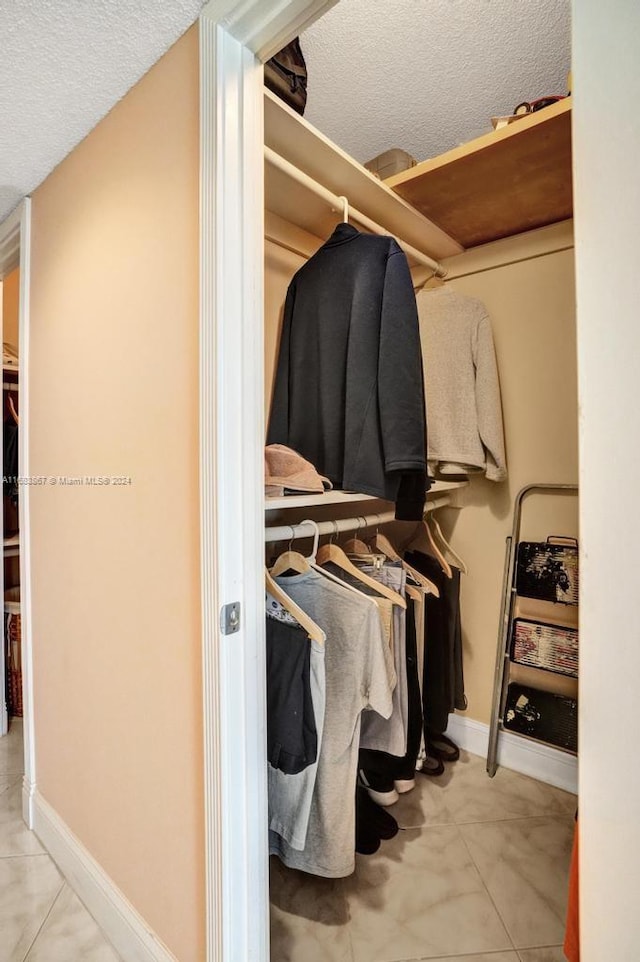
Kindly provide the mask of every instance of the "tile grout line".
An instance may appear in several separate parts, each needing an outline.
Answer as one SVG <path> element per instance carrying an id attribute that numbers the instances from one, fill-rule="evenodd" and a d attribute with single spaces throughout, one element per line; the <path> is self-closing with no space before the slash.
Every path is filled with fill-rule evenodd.
<path id="1" fill-rule="evenodd" d="M 28 948 L 26 953 L 21 962 L 28 962 L 28 958 L 33 948 L 53 910 L 66 884 L 64 879 L 62 879 L 61 885 L 52 902 L 42 922 Z"/>
<path id="2" fill-rule="evenodd" d="M 472 863 L 476 870 L 484 888 L 502 924 L 510 942 L 513 950 L 519 957 L 519 953 L 514 943 L 513 938 L 504 918 L 492 896 L 490 891 L 481 871 L 474 858 L 470 848 L 464 835 L 460 829 L 460 826 L 456 825 L 458 829 L 460 837 L 470 858 Z"/>
<path id="3" fill-rule="evenodd" d="M 550 813 L 548 814 L 526 815 L 509 816 L 504 818 L 482 820 L 478 820 L 455 822 L 457 826 L 476 825 L 487 825 L 526 820 L 540 819 L 544 818 L 549 819 L 562 819 L 569 818 L 573 820 L 574 816 L 568 813 Z"/>
<path id="4" fill-rule="evenodd" d="M 44 857 L 51 858 L 45 850 L 41 852 L 29 853 L 14 853 L 6 855 L 0 855 L 0 859 L 5 860 L 9 859 L 26 858 L 40 858 Z"/>

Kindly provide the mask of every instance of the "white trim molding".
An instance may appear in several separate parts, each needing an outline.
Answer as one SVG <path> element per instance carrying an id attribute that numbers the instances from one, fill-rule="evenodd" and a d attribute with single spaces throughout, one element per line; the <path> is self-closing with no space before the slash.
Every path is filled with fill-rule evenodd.
<path id="1" fill-rule="evenodd" d="M 204 625 L 205 760 L 207 855 L 207 960 L 265 960 L 269 958 L 266 754 L 266 722 L 263 559 L 263 456 L 264 434 L 263 395 L 263 187 L 262 66 L 251 52 L 225 30 L 205 18 L 201 22 L 201 138 L 204 149 L 201 191 L 201 450 L 203 601 Z M 226 635 L 221 626 L 221 606 L 232 603 L 239 605 L 240 630 Z"/>
<path id="2" fill-rule="evenodd" d="M 65 878 L 99 925 L 118 953 L 127 962 L 177 962 L 176 957 L 159 940 L 108 875 L 104 871 L 50 805 L 36 792 L 33 799 L 34 830 Z"/>
<path id="3" fill-rule="evenodd" d="M 263 478 L 264 416 L 263 298 L 264 210 L 263 61 L 324 12 L 336 0 L 210 0 L 200 16 L 201 197 L 200 294 L 201 377 L 200 402 L 201 557 L 205 776 L 207 962 L 268 962 L 269 939 L 264 610 L 264 501 Z M 220 627 L 221 607 L 232 602 L 240 605 L 240 630 L 226 635 Z"/>
<path id="4" fill-rule="evenodd" d="M 302 32 L 338 2 L 338 0 L 241 0 L 210 0 L 203 12 L 212 22 L 217 22 L 232 36 L 264 62 L 272 56 L 294 37 Z"/>
<path id="5" fill-rule="evenodd" d="M 19 435 L 19 474 L 24 477 L 30 475 L 29 452 L 30 397 L 29 390 L 31 252 L 31 200 L 27 197 L 0 226 L 0 278 L 16 268 L 20 267 L 19 290 L 19 371 L 21 429 Z M 24 773 L 22 793 L 22 806 L 23 818 L 29 828 L 33 828 L 33 799 L 36 788 L 36 765 L 33 678 L 33 664 L 30 515 L 30 485 L 22 485 L 19 499 L 21 619 L 24 733 Z"/>
<path id="6" fill-rule="evenodd" d="M 578 793 L 578 761 L 577 757 L 559 749 L 521 737 L 511 732 L 501 731 L 498 744 L 498 765 L 526 775 L 574 794 Z M 457 745 L 473 754 L 486 758 L 488 749 L 489 733 L 488 725 L 458 714 L 450 715 L 447 734 Z"/>

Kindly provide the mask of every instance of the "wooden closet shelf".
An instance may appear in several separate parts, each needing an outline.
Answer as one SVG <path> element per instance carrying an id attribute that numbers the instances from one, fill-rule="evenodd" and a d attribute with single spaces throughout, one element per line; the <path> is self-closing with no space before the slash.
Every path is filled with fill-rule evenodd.
<path id="1" fill-rule="evenodd" d="M 423 162 L 386 180 L 386 184 L 466 248 L 472 247 L 571 218 L 573 212 L 572 189 L 571 101 L 569 97 L 557 103 L 441 155 Z"/>
<path id="2" fill-rule="evenodd" d="M 265 89 L 264 104 L 265 145 L 333 193 L 346 196 L 352 206 L 420 251 L 437 260 L 463 252 L 461 246 L 432 222 L 269 91 Z M 329 235 L 340 219 L 340 213 L 328 210 L 322 202 L 313 199 L 308 192 L 279 172 L 270 170 L 267 164 L 266 198 L 269 210 L 324 239 Z"/>
<path id="3" fill-rule="evenodd" d="M 265 499 L 265 511 L 280 510 L 288 508 L 315 507 L 321 507 L 327 505 L 382 500 L 365 494 L 337 490 L 326 492 L 322 494 L 292 495 Z M 468 482 L 464 481 L 458 482 L 449 482 L 435 481 L 428 494 L 428 499 L 432 499 L 439 495 L 466 487 Z"/>

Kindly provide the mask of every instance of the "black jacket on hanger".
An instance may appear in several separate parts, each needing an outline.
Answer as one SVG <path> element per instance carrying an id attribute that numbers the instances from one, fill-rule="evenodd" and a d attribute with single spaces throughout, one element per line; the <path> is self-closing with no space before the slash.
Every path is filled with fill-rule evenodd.
<path id="1" fill-rule="evenodd" d="M 365 235 L 343 222 L 313 257 L 294 276 L 287 294 L 267 443 L 284 443 L 304 456 L 338 488 L 357 491 L 396 502 L 396 518 L 406 520 L 421 519 L 426 491 L 426 423 L 421 353 L 416 303 L 411 276 L 405 255 L 392 237 Z"/>

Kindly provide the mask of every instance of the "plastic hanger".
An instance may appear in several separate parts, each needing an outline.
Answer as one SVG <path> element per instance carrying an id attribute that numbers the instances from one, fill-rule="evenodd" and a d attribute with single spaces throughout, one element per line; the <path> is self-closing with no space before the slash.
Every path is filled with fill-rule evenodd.
<path id="1" fill-rule="evenodd" d="M 433 513 L 431 516 L 431 520 L 436 537 L 442 546 L 445 552 L 447 552 L 453 563 L 457 567 L 465 574 L 468 574 L 468 570 L 464 561 L 454 550 L 446 540 L 443 534 L 439 524 Z"/>
<path id="2" fill-rule="evenodd" d="M 309 637 L 322 645 L 326 642 L 326 636 L 323 630 L 311 619 L 309 615 L 294 602 L 274 579 L 267 569 L 265 571 L 265 587 L 267 592 L 276 600 L 295 618 L 298 623 L 306 632 Z"/>
<path id="3" fill-rule="evenodd" d="M 295 529 L 291 529 L 291 540 L 289 544 L 289 549 L 280 555 L 271 569 L 271 573 L 274 578 L 284 574 L 290 570 L 303 574 L 313 571 L 317 572 L 328 580 L 332 581 L 341 587 L 356 593 L 360 596 L 375 603 L 372 599 L 356 588 L 316 564 L 316 556 L 319 540 L 319 529 L 317 523 L 311 519 L 307 519 L 300 524 L 311 524 L 314 528 L 314 541 L 311 555 L 307 557 L 298 552 L 293 551 L 290 546 L 295 538 Z"/>
<path id="4" fill-rule="evenodd" d="M 319 548 L 316 562 L 320 565 L 330 562 L 351 575 L 384 597 L 403 608 L 407 607 L 405 599 L 397 592 L 391 589 L 362 572 L 347 556 L 343 549 L 337 545 L 330 543 Z"/>

